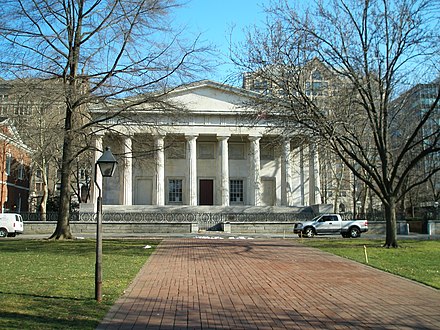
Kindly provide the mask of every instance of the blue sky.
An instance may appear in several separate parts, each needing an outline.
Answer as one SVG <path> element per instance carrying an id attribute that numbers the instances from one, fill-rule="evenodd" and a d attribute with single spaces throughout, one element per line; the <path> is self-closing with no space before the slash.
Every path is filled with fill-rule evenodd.
<path id="1" fill-rule="evenodd" d="M 202 33 L 201 40 L 208 41 L 218 48 L 218 57 L 226 56 L 228 52 L 229 40 L 229 32 L 232 26 L 234 28 L 232 36 L 234 42 L 243 40 L 243 30 L 247 27 L 258 23 L 264 20 L 265 16 L 261 3 L 265 1 L 251 0 L 189 0 L 187 4 L 182 8 L 178 8 L 173 14 L 177 19 L 179 25 L 186 24 L 189 33 L 196 35 Z M 224 81 L 232 67 L 228 65 L 222 65 L 218 68 L 216 73 L 208 73 L 206 78 L 220 82 Z"/>

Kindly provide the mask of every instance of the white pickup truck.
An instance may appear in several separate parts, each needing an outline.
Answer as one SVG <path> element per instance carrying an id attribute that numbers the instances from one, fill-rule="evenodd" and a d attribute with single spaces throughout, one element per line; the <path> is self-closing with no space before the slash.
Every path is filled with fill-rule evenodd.
<path id="1" fill-rule="evenodd" d="M 301 237 L 312 237 L 316 235 L 341 234 L 345 238 L 355 238 L 360 237 L 361 233 L 368 231 L 368 224 L 367 220 L 343 220 L 339 214 L 322 214 L 309 221 L 294 224 L 294 233 Z"/>

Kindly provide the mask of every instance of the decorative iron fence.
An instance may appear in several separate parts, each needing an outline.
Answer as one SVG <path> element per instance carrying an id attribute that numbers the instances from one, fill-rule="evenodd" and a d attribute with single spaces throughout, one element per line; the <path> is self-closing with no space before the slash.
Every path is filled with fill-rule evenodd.
<path id="1" fill-rule="evenodd" d="M 42 221 L 43 219 L 43 214 L 39 213 L 23 212 L 19 213 L 21 214 L 24 221 Z M 58 217 L 58 213 L 56 212 L 48 212 L 44 215 L 46 216 L 46 221 L 57 221 Z"/>
<path id="2" fill-rule="evenodd" d="M 297 222 L 309 220 L 314 216 L 310 213 L 217 213 L 189 213 L 143 212 L 103 212 L 103 222 L 128 222 L 151 223 L 196 223 L 213 226 L 220 223 L 233 222 Z M 353 217 L 352 213 L 348 212 L 340 215 L 345 219 L 366 219 L 369 221 L 384 221 L 382 213 L 374 213 L 363 214 Z M 96 213 L 76 212 L 70 213 L 70 221 L 92 222 L 96 221 Z M 23 212 L 21 215 L 25 221 L 42 221 L 42 217 L 40 213 L 29 213 Z M 46 215 L 46 221 L 57 221 L 58 217 L 58 212 L 48 212 Z"/>
<path id="3" fill-rule="evenodd" d="M 118 213 L 114 212 L 103 212 L 103 222 L 118 222 L 175 223 L 210 223 L 215 224 L 229 222 L 292 222 L 303 221 L 311 218 L 311 214 L 297 213 L 169 213 L 159 212 L 155 213 L 125 212 Z M 70 214 L 70 221 L 94 222 L 96 219 L 96 213 L 75 212 Z M 41 214 L 37 213 L 20 213 L 25 221 L 42 221 Z M 57 221 L 58 213 L 46 213 L 46 221 Z"/>

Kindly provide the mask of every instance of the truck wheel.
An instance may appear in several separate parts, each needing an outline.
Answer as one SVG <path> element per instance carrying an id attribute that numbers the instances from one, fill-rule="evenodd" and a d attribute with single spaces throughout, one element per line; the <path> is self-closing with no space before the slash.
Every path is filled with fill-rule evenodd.
<path id="1" fill-rule="evenodd" d="M 355 227 L 351 227 L 353 228 L 350 228 L 349 233 L 349 237 L 353 238 L 357 238 L 360 237 L 360 232 L 359 228 Z"/>
<path id="2" fill-rule="evenodd" d="M 0 236 L 1 238 L 6 237 L 8 236 L 8 232 L 6 228 L 0 228 Z"/>
<path id="3" fill-rule="evenodd" d="M 313 228 L 309 227 L 310 228 L 306 228 L 304 231 L 304 236 L 308 238 L 310 238 L 314 237 L 315 233 Z"/>

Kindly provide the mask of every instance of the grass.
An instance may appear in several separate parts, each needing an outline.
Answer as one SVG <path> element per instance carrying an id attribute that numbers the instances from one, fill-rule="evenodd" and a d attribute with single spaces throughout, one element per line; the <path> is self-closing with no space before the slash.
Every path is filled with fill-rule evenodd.
<path id="1" fill-rule="evenodd" d="M 145 240 L 103 240 L 103 302 L 98 304 L 94 299 L 95 240 L 54 241 L 1 239 L 0 247 L 0 329 L 95 329 L 113 303 L 122 294 L 154 249 L 158 242 Z M 440 241 L 424 241 L 410 240 L 400 241 L 399 249 L 386 249 L 382 247 L 383 240 L 349 239 L 325 239 L 316 238 L 297 240 L 306 244 L 365 264 L 364 246 L 366 247 L 369 265 L 440 289 Z M 146 244 L 153 246 L 152 250 L 143 248 Z"/>
<path id="2" fill-rule="evenodd" d="M 383 247 L 383 240 L 351 239 L 305 239 L 299 240 L 308 246 L 315 247 L 328 252 L 366 264 L 365 251 L 366 249 L 368 260 L 368 264 L 376 268 L 440 289 L 440 241 L 436 240 L 410 240 L 400 241 L 397 249 L 392 248 L 388 249 Z"/>
<path id="3" fill-rule="evenodd" d="M 94 329 L 118 297 L 121 296 L 154 249 L 158 242 L 143 240 L 104 240 L 102 261 L 103 273 L 103 282 L 102 286 L 103 302 L 97 303 L 94 299 L 94 292 L 95 240 L 56 241 L 38 240 L 22 240 L 2 239 L 0 245 L 0 329 Z M 143 249 L 146 244 L 153 246 L 151 249 Z"/>

